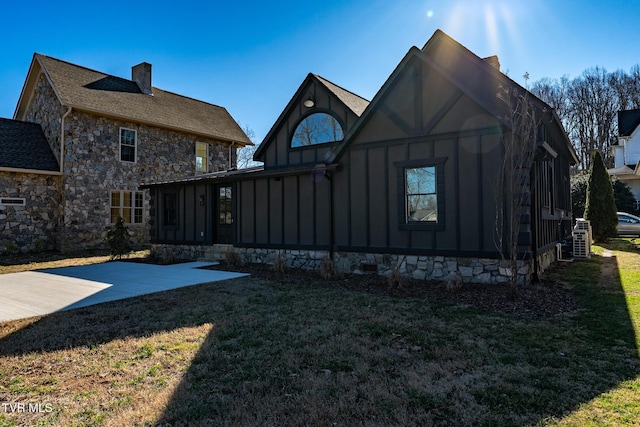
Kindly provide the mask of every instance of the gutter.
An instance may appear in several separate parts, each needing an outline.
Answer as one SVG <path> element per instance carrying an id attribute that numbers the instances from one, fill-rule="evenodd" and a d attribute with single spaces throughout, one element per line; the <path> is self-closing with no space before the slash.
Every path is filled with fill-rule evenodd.
<path id="1" fill-rule="evenodd" d="M 57 176 L 61 176 L 63 172 L 57 171 L 50 171 L 30 169 L 15 168 L 9 167 L 0 167 L 0 172 L 7 172 L 26 173 L 46 175 Z"/>
<path id="2" fill-rule="evenodd" d="M 65 121 L 66 117 L 70 114 L 72 110 L 72 106 L 67 106 L 67 110 L 63 116 L 62 117 L 61 123 L 60 144 L 60 171 L 62 175 L 64 172 L 64 139 Z"/>

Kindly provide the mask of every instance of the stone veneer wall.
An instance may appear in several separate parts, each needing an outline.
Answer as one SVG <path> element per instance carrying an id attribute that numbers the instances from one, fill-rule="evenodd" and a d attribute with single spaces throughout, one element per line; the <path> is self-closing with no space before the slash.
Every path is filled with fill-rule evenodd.
<path id="1" fill-rule="evenodd" d="M 464 258 L 449 257 L 345 252 L 334 252 L 333 260 L 338 272 L 362 274 L 364 265 L 372 266 L 379 275 L 390 276 L 395 269 L 404 276 L 420 280 L 437 280 L 446 281 L 458 276 L 464 283 L 497 284 L 507 282 L 511 275 L 506 263 L 496 259 Z M 277 258 L 283 258 L 289 268 L 319 269 L 321 262 L 329 257 L 329 251 L 317 251 L 285 249 L 237 248 L 230 245 L 182 245 L 152 244 L 152 250 L 155 255 L 162 258 L 220 260 L 224 259 L 228 251 L 236 252 L 241 258 L 243 262 L 272 264 Z M 518 279 L 520 283 L 530 283 L 532 276 L 531 263 L 526 261 L 518 261 Z"/>
<path id="2" fill-rule="evenodd" d="M 63 251 L 98 247 L 103 245 L 103 237 L 110 225 L 110 190 L 137 191 L 140 184 L 182 178 L 195 175 L 195 142 L 209 143 L 209 172 L 225 170 L 229 167 L 229 144 L 221 141 L 116 119 L 107 118 L 80 111 L 74 110 L 64 120 L 64 173 L 62 191 L 63 208 L 61 216 L 61 231 L 58 241 L 58 248 Z M 59 158 L 59 131 L 65 110 L 59 103 L 46 79 L 40 77 L 28 109 L 26 120 L 41 124 L 55 154 Z M 136 163 L 119 161 L 119 133 L 121 127 L 137 130 L 137 159 Z M 149 243 L 149 194 L 147 189 L 145 193 L 143 224 L 127 224 L 134 244 L 145 245 Z M 232 165 L 235 165 L 235 150 L 232 151 Z"/>
<path id="3" fill-rule="evenodd" d="M 0 172 L 0 197 L 25 198 L 25 206 L 0 205 L 0 253 L 28 252 L 54 249 L 56 245 L 56 237 L 60 209 L 59 188 L 60 177 L 47 175 L 10 172 Z"/>
<path id="4" fill-rule="evenodd" d="M 61 120 L 66 111 L 59 101 L 52 88 L 45 76 L 41 73 L 37 81 L 33 94 L 26 111 L 24 121 L 40 124 L 44 134 L 50 145 L 56 159 L 60 162 L 60 142 Z"/>

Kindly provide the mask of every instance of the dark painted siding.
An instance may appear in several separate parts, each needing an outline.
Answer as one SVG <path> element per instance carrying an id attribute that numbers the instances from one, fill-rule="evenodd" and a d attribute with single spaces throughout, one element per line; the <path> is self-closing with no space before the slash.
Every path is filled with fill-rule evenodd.
<path id="1" fill-rule="evenodd" d="M 345 135 L 358 118 L 354 113 L 347 108 L 331 94 L 327 90 L 323 85 L 319 85 L 312 81 L 301 89 L 302 98 L 293 100 L 293 106 L 287 117 L 280 123 L 280 127 L 273 133 L 271 140 L 265 141 L 266 149 L 264 154 L 265 168 L 284 167 L 300 164 L 320 162 L 325 160 L 329 152 L 336 144 L 322 144 L 301 148 L 290 148 L 291 138 L 298 124 L 308 115 L 319 112 L 330 113 L 339 121 Z M 312 93 L 316 101 L 314 107 L 310 108 L 304 107 L 303 103 L 307 98 Z"/>

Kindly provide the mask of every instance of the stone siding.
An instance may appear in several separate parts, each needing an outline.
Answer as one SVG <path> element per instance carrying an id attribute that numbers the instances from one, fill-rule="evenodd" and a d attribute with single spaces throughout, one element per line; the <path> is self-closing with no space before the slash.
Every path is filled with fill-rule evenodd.
<path id="1" fill-rule="evenodd" d="M 341 252 L 334 252 L 333 258 L 337 271 L 345 273 L 363 274 L 370 270 L 380 275 L 389 276 L 396 270 L 403 276 L 419 280 L 430 280 L 447 281 L 457 277 L 465 283 L 498 284 L 510 281 L 511 273 L 506 262 L 494 259 L 447 257 L 443 256 L 429 256 Z M 238 248 L 228 245 L 184 245 L 152 244 L 152 250 L 156 256 L 167 259 L 224 260 L 228 251 L 236 252 L 243 262 L 272 264 L 279 259 L 283 259 L 289 268 L 297 268 L 318 270 L 322 261 L 330 257 L 329 251 L 316 251 L 288 249 Z M 518 261 L 518 283 L 530 283 L 532 276 L 531 262 L 526 261 Z"/>
<path id="2" fill-rule="evenodd" d="M 109 118 L 74 110 L 64 120 L 64 149 L 62 191 L 61 231 L 57 248 L 64 251 L 104 246 L 103 237 L 110 226 L 110 192 L 114 190 L 137 191 L 142 183 L 171 180 L 196 175 L 195 164 L 195 150 L 196 142 L 208 143 L 208 172 L 226 170 L 229 166 L 229 144 L 222 141 L 126 121 Z M 27 120 L 41 124 L 55 155 L 59 157 L 59 134 L 63 116 L 66 111 L 60 104 L 47 80 L 41 75 L 27 111 Z M 137 134 L 137 145 L 136 162 L 120 162 L 120 127 L 136 130 Z M 127 224 L 134 244 L 138 246 L 149 244 L 149 194 L 146 190 L 144 200 L 144 216 L 142 224 Z M 235 165 L 235 148 L 232 152 L 231 165 Z"/>
<path id="3" fill-rule="evenodd" d="M 50 145 L 56 159 L 60 162 L 60 135 L 62 118 L 66 111 L 59 101 L 54 91 L 45 76 L 41 73 L 37 81 L 32 98 L 25 113 L 25 121 L 40 124 L 44 134 Z"/>
<path id="4" fill-rule="evenodd" d="M 27 174 L 0 171 L 0 197 L 25 198 L 25 206 L 0 205 L 0 253 L 30 252 L 55 249 L 56 245 L 56 238 L 60 208 L 59 183 L 61 177 L 36 174 Z"/>

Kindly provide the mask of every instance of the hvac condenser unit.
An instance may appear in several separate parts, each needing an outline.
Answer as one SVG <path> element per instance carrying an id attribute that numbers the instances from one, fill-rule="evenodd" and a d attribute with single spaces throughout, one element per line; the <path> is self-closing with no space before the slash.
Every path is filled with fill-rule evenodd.
<path id="1" fill-rule="evenodd" d="M 572 232 L 573 238 L 573 257 L 577 259 L 590 259 L 590 250 L 591 242 L 589 236 L 588 230 L 576 230 Z"/>
<path id="2" fill-rule="evenodd" d="M 574 231 L 578 231 L 582 230 L 588 232 L 589 241 L 591 245 L 591 243 L 593 239 L 592 234 L 592 228 L 589 220 L 586 220 L 582 218 L 578 218 L 576 221 L 576 225 L 574 227 Z"/>

